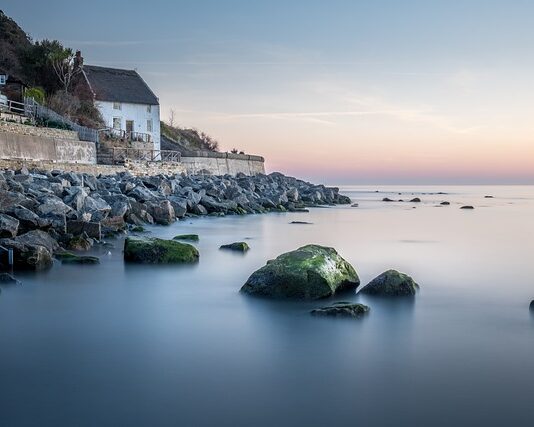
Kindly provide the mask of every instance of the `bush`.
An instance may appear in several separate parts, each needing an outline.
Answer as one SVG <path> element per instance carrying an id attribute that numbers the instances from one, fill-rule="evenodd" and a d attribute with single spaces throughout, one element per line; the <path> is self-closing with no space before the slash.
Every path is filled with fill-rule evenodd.
<path id="1" fill-rule="evenodd" d="M 42 88 L 38 87 L 32 87 L 25 90 L 25 96 L 29 98 L 33 98 L 36 102 L 42 105 L 45 103 L 45 92 Z"/>

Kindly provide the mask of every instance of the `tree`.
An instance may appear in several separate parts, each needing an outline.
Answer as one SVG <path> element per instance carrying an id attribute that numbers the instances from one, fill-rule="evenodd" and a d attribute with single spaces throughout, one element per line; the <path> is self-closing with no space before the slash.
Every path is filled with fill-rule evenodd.
<path id="1" fill-rule="evenodd" d="M 61 84 L 65 93 L 68 93 L 69 88 L 75 76 L 81 72 L 81 68 L 76 65 L 75 58 L 75 53 L 69 48 L 65 48 L 61 46 L 53 50 L 48 56 L 50 63 L 51 63 L 55 73 Z"/>
<path id="2" fill-rule="evenodd" d="M 169 121 L 169 126 L 174 127 L 175 119 L 175 113 L 174 109 L 172 109 L 170 110 Z"/>

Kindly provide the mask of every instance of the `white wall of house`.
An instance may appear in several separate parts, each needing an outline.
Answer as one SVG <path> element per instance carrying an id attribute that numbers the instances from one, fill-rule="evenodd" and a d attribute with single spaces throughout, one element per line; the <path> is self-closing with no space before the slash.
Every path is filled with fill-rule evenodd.
<path id="1" fill-rule="evenodd" d="M 130 120 L 133 121 L 133 131 L 141 133 L 150 134 L 155 149 L 160 150 L 160 109 L 159 105 L 136 104 L 130 103 L 120 103 L 120 109 L 116 108 L 118 103 L 103 101 L 96 101 L 96 105 L 103 117 L 107 127 L 114 128 L 114 118 L 116 125 L 120 119 L 120 130 L 126 130 L 126 121 Z M 151 121 L 152 131 L 149 127 L 149 121 Z"/>

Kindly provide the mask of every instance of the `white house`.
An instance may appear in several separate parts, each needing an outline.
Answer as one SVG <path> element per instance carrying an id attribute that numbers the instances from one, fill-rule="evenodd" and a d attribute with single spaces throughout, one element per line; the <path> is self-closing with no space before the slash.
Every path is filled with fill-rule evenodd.
<path id="1" fill-rule="evenodd" d="M 82 72 L 83 78 L 93 96 L 96 105 L 103 117 L 107 127 L 135 141 L 141 141 L 153 145 L 153 149 L 160 150 L 160 110 L 159 101 L 156 96 L 136 71 L 87 65 L 82 65 Z"/>

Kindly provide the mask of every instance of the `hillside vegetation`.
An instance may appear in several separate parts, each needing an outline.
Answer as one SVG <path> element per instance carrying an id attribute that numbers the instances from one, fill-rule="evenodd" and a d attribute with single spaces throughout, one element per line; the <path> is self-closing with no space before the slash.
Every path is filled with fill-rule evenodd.
<path id="1" fill-rule="evenodd" d="M 162 139 L 167 138 L 172 145 L 173 142 L 176 146 L 175 148 L 181 151 L 219 151 L 219 145 L 218 141 L 203 132 L 190 128 L 183 128 L 175 126 L 171 126 L 161 121 L 161 131 Z"/>

